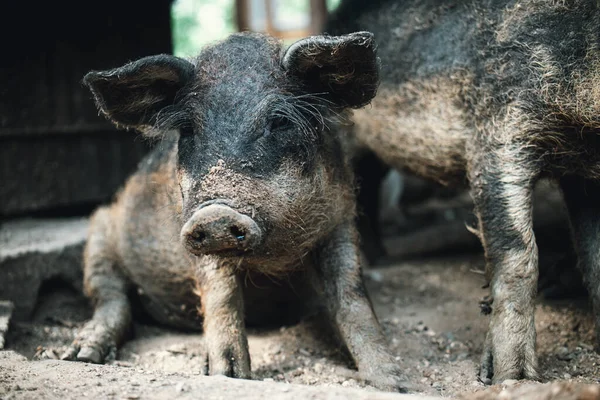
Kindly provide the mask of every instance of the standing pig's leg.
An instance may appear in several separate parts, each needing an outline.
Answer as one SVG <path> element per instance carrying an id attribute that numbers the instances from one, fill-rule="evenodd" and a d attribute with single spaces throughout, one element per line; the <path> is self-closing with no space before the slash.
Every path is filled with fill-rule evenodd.
<path id="1" fill-rule="evenodd" d="M 362 156 L 357 163 L 356 168 L 357 185 L 359 189 L 357 197 L 359 215 L 357 220 L 357 224 L 361 237 L 362 248 L 367 259 L 370 265 L 375 265 L 384 261 L 387 255 L 387 251 L 383 245 L 383 241 L 381 225 L 379 217 L 380 213 L 380 195 L 381 187 L 384 178 L 389 169 L 372 152 Z"/>
<path id="2" fill-rule="evenodd" d="M 244 312 L 243 295 L 239 277 L 234 266 L 219 262 L 209 257 L 204 257 L 199 259 L 197 284 L 202 306 L 202 312 L 204 319 L 204 331 L 208 361 L 207 366 L 209 375 L 223 375 L 236 378 L 249 379 L 251 376 L 250 359 L 244 321 Z"/>
<path id="3" fill-rule="evenodd" d="M 366 292 L 361 274 L 356 230 L 351 223 L 346 223 L 336 229 L 316 254 L 316 271 L 313 284 L 323 293 L 325 304 L 343 341 L 346 345 L 358 368 L 360 375 L 368 382 L 384 390 L 405 391 L 404 387 L 399 377 L 401 371 L 389 349 Z"/>
<path id="4" fill-rule="evenodd" d="M 562 177 L 560 182 L 569 214 L 574 244 L 578 258 L 578 264 L 583 275 L 584 281 L 592 302 L 596 326 L 596 350 L 600 349 L 600 240 L 600 183 L 575 176 Z"/>
<path id="5" fill-rule="evenodd" d="M 532 225 L 532 196 L 533 186 L 538 175 L 538 168 L 527 154 L 522 154 L 517 146 L 513 151 L 508 145 L 495 152 L 481 150 L 481 159 L 473 160 L 470 170 L 471 193 L 479 223 L 479 233 L 485 252 L 487 277 L 490 281 L 492 301 L 492 314 L 481 360 L 480 378 L 484 383 L 501 382 L 507 379 L 537 379 L 536 336 L 534 318 L 538 273 L 538 252 Z"/>
<path id="6" fill-rule="evenodd" d="M 97 363 L 101 363 L 116 356 L 117 346 L 121 344 L 131 323 L 131 313 L 129 301 L 127 297 L 127 282 L 122 273 L 118 270 L 117 257 L 110 242 L 114 238 L 111 227 L 110 210 L 102 207 L 95 213 L 90 222 L 90 230 L 84 256 L 84 287 L 87 296 L 92 299 L 95 309 L 93 318 L 85 324 L 67 351 L 62 355 L 62 359 L 74 360 Z"/>

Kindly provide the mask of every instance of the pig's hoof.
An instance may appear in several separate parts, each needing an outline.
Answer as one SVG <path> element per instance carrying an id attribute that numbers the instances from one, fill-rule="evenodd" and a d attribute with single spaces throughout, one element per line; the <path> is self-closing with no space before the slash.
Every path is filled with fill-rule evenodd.
<path id="1" fill-rule="evenodd" d="M 74 342 L 61 356 L 61 360 L 78 361 L 99 364 L 109 361 L 115 358 L 113 354 L 117 353 L 115 350 L 109 349 L 106 353 L 100 349 L 96 347 L 92 347 L 88 346 L 82 347 L 78 344 Z"/>
<path id="2" fill-rule="evenodd" d="M 221 375 L 233 378 L 244 379 L 251 379 L 251 369 L 249 360 L 249 356 L 245 357 L 241 354 L 235 357 L 233 352 L 224 352 L 226 353 L 219 357 L 212 357 L 207 354 L 205 356 L 202 370 L 203 370 L 204 375 Z"/>
<path id="3" fill-rule="evenodd" d="M 116 346 L 108 346 L 104 349 L 97 346 L 95 347 L 87 345 L 82 346 L 78 343 L 74 343 L 62 354 L 61 359 L 63 360 L 78 361 L 99 364 L 113 360 L 116 358 Z"/>
<path id="4" fill-rule="evenodd" d="M 109 332 L 104 328 L 89 321 L 84 327 L 70 346 L 61 356 L 62 360 L 78 361 L 99 364 L 116 359 L 116 344 Z"/>
<path id="5" fill-rule="evenodd" d="M 90 347 L 81 348 L 77 355 L 77 360 L 87 362 L 94 363 L 98 364 L 103 362 L 103 358 L 101 354 L 97 349 Z"/>
<path id="6" fill-rule="evenodd" d="M 535 360 L 530 360 L 522 354 L 517 355 L 521 358 L 521 368 L 506 368 L 507 365 L 514 365 L 514 363 L 502 362 L 502 360 L 495 360 L 493 356 L 493 349 L 488 335 L 485 343 L 481 359 L 478 378 L 484 385 L 498 384 L 508 380 L 518 380 L 522 379 L 539 380 L 535 364 Z M 514 357 L 510 357 L 511 361 L 514 361 Z"/>
<path id="7" fill-rule="evenodd" d="M 481 362 L 479 370 L 479 375 L 478 377 L 481 382 L 486 385 L 491 385 L 493 376 L 493 359 L 491 349 L 491 347 L 486 344 L 484 347 L 481 359 Z"/>
<path id="8" fill-rule="evenodd" d="M 383 365 L 375 370 L 367 373 L 359 372 L 359 377 L 367 384 L 375 387 L 381 390 L 390 392 L 407 393 L 411 390 L 407 380 L 403 378 L 400 368 L 395 365 L 387 366 Z"/>

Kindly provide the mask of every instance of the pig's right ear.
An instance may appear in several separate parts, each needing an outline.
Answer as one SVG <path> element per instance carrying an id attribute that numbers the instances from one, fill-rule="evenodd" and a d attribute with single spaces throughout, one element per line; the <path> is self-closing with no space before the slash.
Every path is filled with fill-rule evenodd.
<path id="1" fill-rule="evenodd" d="M 317 94 L 331 101 L 341 107 L 357 108 L 368 104 L 375 95 L 379 84 L 379 66 L 374 38 L 372 33 L 363 31 L 340 36 L 314 36 L 303 39 L 291 45 L 285 53 L 282 59 L 282 64 L 284 68 L 306 91 Z"/>
<path id="2" fill-rule="evenodd" d="M 104 71 L 92 71 L 85 75 L 83 82 L 92 92 L 97 106 L 103 114 L 118 126 L 142 130 L 146 127 L 153 125 L 159 112 L 166 107 L 173 104 L 180 89 L 193 79 L 194 73 L 194 66 L 186 60 L 170 55 L 157 55 L 140 59 L 115 69 Z"/>

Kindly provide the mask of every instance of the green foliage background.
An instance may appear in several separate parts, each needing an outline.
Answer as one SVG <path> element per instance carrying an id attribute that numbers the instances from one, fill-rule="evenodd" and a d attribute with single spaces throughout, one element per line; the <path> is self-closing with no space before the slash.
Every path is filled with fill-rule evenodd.
<path id="1" fill-rule="evenodd" d="M 171 12 L 174 54 L 183 57 L 195 56 L 204 45 L 223 38 L 236 30 L 234 8 L 234 0 L 176 0 L 173 4 Z M 296 14 L 301 13 L 308 13 L 309 5 L 309 0 L 285 0 L 280 3 L 284 13 Z M 340 0 L 327 0 L 327 6 L 329 10 L 333 10 L 339 4 Z"/>

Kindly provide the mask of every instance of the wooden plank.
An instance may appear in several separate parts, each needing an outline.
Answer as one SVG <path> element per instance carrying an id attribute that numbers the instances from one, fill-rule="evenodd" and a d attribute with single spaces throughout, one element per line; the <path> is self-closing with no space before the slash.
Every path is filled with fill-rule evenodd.
<path id="1" fill-rule="evenodd" d="M 327 9 L 326 0 L 310 0 L 311 25 L 310 28 L 311 34 L 314 35 L 322 33 L 326 22 L 328 13 Z"/>
<path id="2" fill-rule="evenodd" d="M 235 0 L 235 16 L 236 24 L 238 31 L 246 31 L 250 29 L 249 12 L 249 7 L 248 0 Z"/>

